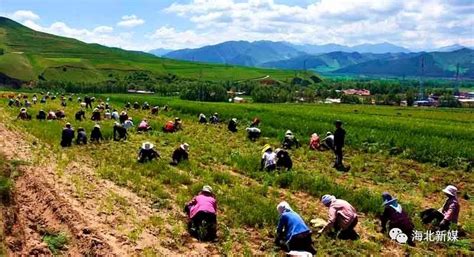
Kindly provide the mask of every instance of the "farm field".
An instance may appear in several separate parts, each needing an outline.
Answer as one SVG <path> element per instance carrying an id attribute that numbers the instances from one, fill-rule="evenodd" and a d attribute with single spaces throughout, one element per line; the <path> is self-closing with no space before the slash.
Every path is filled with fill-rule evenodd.
<path id="1" fill-rule="evenodd" d="M 74 122 L 74 114 L 80 107 L 76 101 L 67 103 L 65 120 L 48 122 L 15 120 L 19 108 L 8 108 L 6 98 L 1 101 L 0 147 L 2 164 L 16 182 L 12 192 L 29 189 L 35 200 L 27 201 L 16 195 L 18 203 L 27 206 L 16 211 L 19 220 L 41 224 L 35 228 L 17 228 L 18 233 L 2 233 L 7 242 L 17 242 L 21 250 L 33 249 L 40 253 L 73 254 L 99 254 L 109 252 L 119 255 L 143 255 L 147 256 L 176 254 L 187 255 L 283 255 L 273 244 L 278 214 L 275 208 L 279 201 L 286 199 L 307 222 L 316 217 L 327 219 L 327 210 L 318 199 L 325 193 L 333 194 L 352 203 L 361 216 L 356 229 L 362 238 L 357 241 L 341 241 L 313 235 L 314 244 L 320 256 L 332 255 L 351 256 L 365 255 L 402 256 L 469 255 L 473 250 L 474 219 L 472 163 L 474 159 L 474 112 L 466 109 L 423 109 L 344 105 L 246 104 L 189 102 L 174 98 L 116 94 L 95 96 L 104 99 L 110 96 L 110 104 L 120 112 L 126 102 L 147 102 L 151 105 L 169 105 L 171 111 L 152 116 L 149 111 L 129 110 L 135 124 L 146 116 L 154 130 L 143 134 L 132 132 L 127 142 L 112 142 L 112 121 L 103 119 L 100 123 L 106 141 L 100 144 L 91 144 L 63 149 L 59 146 L 61 129 L 68 120 L 74 128 L 85 127 L 88 136 L 94 124 L 90 119 L 91 110 L 86 111 L 86 121 Z M 380 194 L 386 190 L 396 196 L 412 217 L 418 230 L 425 230 L 416 213 L 428 207 L 440 208 L 445 199 L 440 190 L 449 184 L 459 187 L 461 208 L 460 223 L 466 234 L 459 241 L 446 243 L 420 242 L 414 247 L 398 245 L 380 232 L 376 216 L 382 211 Z M 219 206 L 218 221 L 218 242 L 201 243 L 191 238 L 186 231 L 184 204 L 207 183 L 216 191 Z M 351 168 L 347 174 L 332 169 L 333 157 L 332 152 L 313 152 L 306 147 L 310 134 L 315 132 L 321 135 L 333 130 L 332 122 L 336 119 L 344 120 L 347 137 L 345 161 Z M 267 143 L 278 147 L 286 129 L 292 129 L 304 147 L 290 151 L 294 164 L 294 171 L 271 173 L 258 171 L 262 147 Z M 227 124 L 205 125 L 197 123 L 197 115 L 202 112 L 208 115 L 217 111 L 226 122 L 235 116 L 239 121 L 239 133 L 233 134 L 227 131 Z M 161 155 L 161 160 L 145 164 L 136 163 L 138 147 L 145 141 L 153 142 Z M 176 167 L 168 165 L 172 151 L 183 142 L 190 143 L 190 161 Z M 244 129 L 256 115 L 262 119 L 262 138 L 255 142 L 247 140 Z M 173 134 L 161 133 L 162 124 L 176 116 L 182 117 L 184 130 Z M 41 109 L 46 111 L 60 109 L 60 99 L 28 108 L 33 117 Z M 33 212 L 33 217 L 24 217 L 25 208 L 46 210 L 47 219 Z M 58 240 L 66 237 L 63 248 L 44 238 Z M 57 205 L 62 207 L 58 214 L 48 212 Z M 7 252 L 12 248 L 4 247 Z"/>

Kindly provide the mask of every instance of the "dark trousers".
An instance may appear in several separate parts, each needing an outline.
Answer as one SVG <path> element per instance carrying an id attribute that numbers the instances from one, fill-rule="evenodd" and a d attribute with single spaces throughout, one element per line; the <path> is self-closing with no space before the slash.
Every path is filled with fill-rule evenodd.
<path id="1" fill-rule="evenodd" d="M 288 250 L 291 251 L 304 251 L 309 252 L 314 255 L 315 253 L 316 255 L 316 250 L 314 249 L 312 243 L 311 234 L 310 232 L 306 232 L 293 236 L 293 237 L 288 243 Z"/>
<path id="2" fill-rule="evenodd" d="M 440 225 L 441 221 L 443 221 L 444 217 L 442 213 L 437 210 L 433 208 L 429 208 L 429 209 L 422 211 L 420 214 L 423 224 L 429 224 L 433 222 L 434 221 L 433 225 L 437 227 L 439 231 L 440 229 L 441 231 L 445 230 L 449 230 L 449 229 L 451 222 L 446 222 L 442 224 L 444 225 Z"/>
<path id="3" fill-rule="evenodd" d="M 92 108 L 92 103 L 90 102 L 86 102 L 86 108 Z"/>
<path id="4" fill-rule="evenodd" d="M 353 221 L 347 228 L 343 230 L 339 227 L 337 223 L 334 226 L 336 233 L 339 232 L 338 234 L 338 238 L 342 240 L 355 240 L 359 239 L 359 235 L 357 233 L 354 229 L 355 227 L 358 223 L 358 218 L 356 217 Z"/>
<path id="5" fill-rule="evenodd" d="M 334 150 L 335 155 L 336 159 L 335 160 L 335 165 L 333 166 L 338 167 L 342 167 L 343 165 L 343 154 L 342 147 L 335 147 Z"/>
<path id="6" fill-rule="evenodd" d="M 210 241 L 215 239 L 217 235 L 216 236 L 217 230 L 217 219 L 216 215 L 212 213 L 204 212 L 200 211 L 189 221 L 188 225 L 188 229 L 191 235 L 197 238 L 202 241 Z"/>

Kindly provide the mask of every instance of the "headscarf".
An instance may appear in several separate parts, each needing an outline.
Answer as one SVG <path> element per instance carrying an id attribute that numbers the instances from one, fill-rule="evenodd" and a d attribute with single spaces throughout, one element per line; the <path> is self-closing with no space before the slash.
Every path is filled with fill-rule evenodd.
<path id="1" fill-rule="evenodd" d="M 400 214 L 402 212 L 402 208 L 400 204 L 399 205 L 397 199 L 392 197 L 388 192 L 384 192 L 382 195 L 382 199 L 384 200 L 383 205 L 386 206 L 388 206 L 387 205 L 391 207 Z"/>
<path id="2" fill-rule="evenodd" d="M 277 211 L 278 211 L 280 215 L 286 211 L 293 211 L 289 204 L 285 201 L 280 202 L 277 206 Z"/>

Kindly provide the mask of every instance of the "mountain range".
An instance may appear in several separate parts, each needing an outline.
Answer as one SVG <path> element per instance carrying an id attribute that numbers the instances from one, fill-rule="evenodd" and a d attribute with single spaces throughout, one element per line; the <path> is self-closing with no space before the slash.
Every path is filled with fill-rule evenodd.
<path id="1" fill-rule="evenodd" d="M 165 58 L 210 63 L 230 64 L 257 67 L 298 70 L 306 69 L 324 73 L 363 75 L 414 76 L 419 76 L 421 72 L 421 58 L 425 63 L 424 75 L 435 77 L 452 77 L 456 72 L 456 65 L 460 65 L 460 75 L 467 77 L 473 77 L 473 50 L 460 45 L 454 45 L 432 50 L 428 52 L 413 52 L 406 48 L 389 43 L 371 44 L 363 44 L 350 47 L 336 44 L 314 45 L 298 45 L 285 42 L 261 41 L 250 42 L 246 41 L 230 41 L 194 49 L 186 49 L 173 51 L 163 55 Z"/>

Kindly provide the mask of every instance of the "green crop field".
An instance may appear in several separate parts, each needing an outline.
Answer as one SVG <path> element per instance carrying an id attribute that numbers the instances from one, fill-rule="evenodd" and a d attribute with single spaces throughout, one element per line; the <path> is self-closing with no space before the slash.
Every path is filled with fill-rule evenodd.
<path id="1" fill-rule="evenodd" d="M 111 141 L 113 121 L 105 120 L 100 122 L 106 141 L 98 145 L 92 144 L 62 149 L 59 145 L 61 129 L 68 120 L 75 128 L 84 127 L 89 135 L 94 124 L 90 119 L 89 109 L 85 121 L 75 123 L 73 114 L 80 108 L 76 101 L 68 102 L 66 120 L 48 122 L 15 120 L 19 108 L 9 108 L 5 99 L 0 106 L 2 120 L 10 129 L 34 136 L 33 141 L 40 155 L 42 149 L 50 149 L 62 167 L 55 172 L 61 177 L 68 173 L 67 163 L 87 160 L 96 175 L 128 189 L 153 202 L 172 215 L 166 221 L 155 218 L 148 224 L 138 223 L 132 228 L 117 231 L 133 245 L 147 229 L 160 229 L 159 237 L 166 241 L 166 246 L 186 255 L 194 246 L 185 239 L 185 223 L 180 212 L 183 205 L 205 184 L 211 185 L 216 191 L 219 204 L 219 241 L 208 245 L 209 251 L 218 254 L 277 255 L 279 250 L 272 245 L 277 218 L 276 205 L 280 200 L 288 200 L 306 221 L 318 217 L 327 218 L 327 209 L 318 201 L 322 194 L 330 193 L 347 200 L 353 204 L 361 216 L 357 229 L 362 239 L 352 242 L 336 241 L 327 237 L 313 237 L 319 255 L 399 255 L 410 254 L 415 256 L 438 255 L 468 255 L 472 250 L 474 227 L 474 211 L 472 199 L 474 180 L 471 169 L 474 156 L 474 112 L 464 109 L 423 109 L 344 105 L 254 104 L 206 103 L 151 96 L 114 94 L 95 96 L 104 99 L 110 97 L 110 104 L 121 112 L 125 102 L 148 102 L 152 105 L 169 105 L 172 110 L 153 116 L 148 111 L 130 110 L 129 114 L 136 124 L 144 117 L 148 118 L 154 130 L 143 134 L 132 132 L 129 140 L 125 142 Z M 460 225 L 468 234 L 455 243 L 419 242 L 416 247 L 402 246 L 392 242 L 387 236 L 378 232 L 377 215 L 381 210 L 381 192 L 388 191 L 395 195 L 413 218 L 417 229 L 424 230 L 416 213 L 427 207 L 440 207 L 443 202 L 442 188 L 449 183 L 459 187 L 461 208 Z M 342 173 L 332 169 L 333 153 L 310 151 L 306 146 L 310 133 L 324 134 L 333 130 L 334 119 L 343 119 L 347 131 L 346 164 L 351 166 L 350 172 Z M 290 152 L 294 162 L 294 170 L 290 172 L 272 173 L 258 171 L 262 146 L 268 143 L 278 147 L 286 129 L 291 129 L 304 146 Z M 217 125 L 202 125 L 197 122 L 197 115 L 202 112 L 208 114 L 218 112 L 225 121 L 235 117 L 239 119 L 239 132 L 235 134 L 228 133 L 225 123 Z M 137 148 L 145 141 L 152 141 L 162 156 L 160 160 L 146 164 L 137 164 L 136 159 Z M 191 144 L 190 161 L 176 167 L 168 165 L 172 151 L 183 141 Z M 262 120 L 262 138 L 255 142 L 247 141 L 244 129 L 256 115 Z M 162 124 L 176 116 L 182 117 L 184 130 L 173 134 L 161 133 Z M 29 108 L 29 113 L 34 116 L 40 108 L 46 111 L 60 109 L 60 100 L 55 100 Z M 80 176 L 73 181 L 80 200 L 89 188 Z M 145 254 L 160 254 L 152 245 L 140 250 Z M 125 209 L 130 202 L 114 201 Z"/>
<path id="2" fill-rule="evenodd" d="M 155 76 L 166 76 L 172 73 L 180 78 L 193 80 L 200 79 L 214 81 L 245 80 L 266 77 L 267 75 L 276 80 L 288 80 L 294 77 L 294 71 L 267 69 L 261 69 L 246 67 L 223 65 L 194 63 L 161 58 L 142 52 L 128 51 L 116 48 L 111 48 L 95 44 L 87 44 L 74 39 L 56 36 L 32 30 L 4 17 L 0 17 L 0 47 L 4 52 L 0 57 L 0 72 L 12 78 L 24 81 L 37 81 L 40 75 L 45 80 L 73 82 L 103 82 L 108 80 L 111 75 L 123 77 L 132 72 L 137 71 L 149 72 Z"/>

